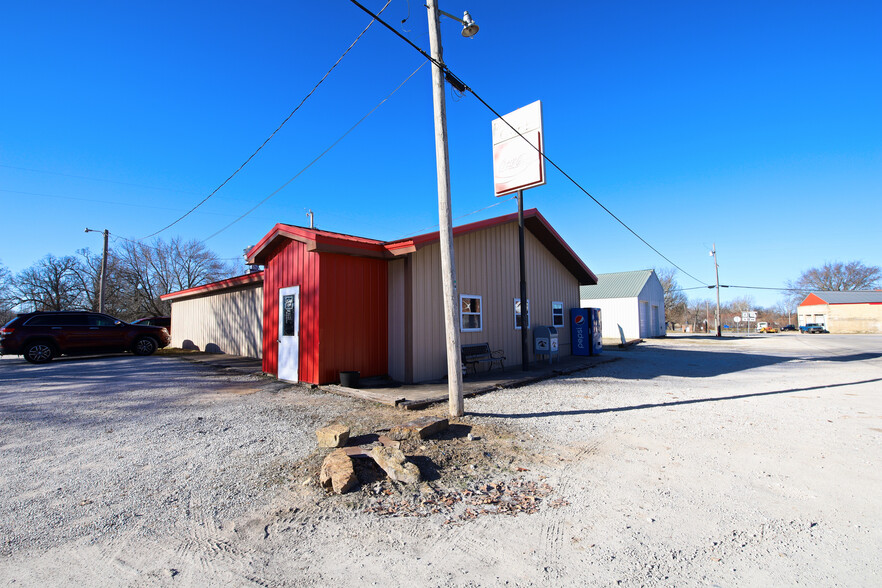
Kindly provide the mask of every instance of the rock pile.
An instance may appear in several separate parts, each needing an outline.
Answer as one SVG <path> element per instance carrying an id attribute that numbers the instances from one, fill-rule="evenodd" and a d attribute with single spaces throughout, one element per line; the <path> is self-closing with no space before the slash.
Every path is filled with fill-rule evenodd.
<path id="1" fill-rule="evenodd" d="M 370 458 L 382 469 L 391 480 L 405 484 L 415 484 L 421 481 L 420 469 L 399 449 L 399 441 L 409 439 L 424 439 L 444 431 L 448 426 L 448 420 L 429 417 L 422 417 L 407 423 L 393 427 L 388 436 L 379 436 L 376 444 L 370 447 L 362 446 L 345 447 L 350 437 L 350 429 L 344 425 L 332 425 L 316 431 L 318 446 L 323 447 L 339 448 L 328 455 L 322 464 L 319 478 L 321 486 L 338 494 L 342 494 L 351 490 L 358 485 L 354 458 Z"/>

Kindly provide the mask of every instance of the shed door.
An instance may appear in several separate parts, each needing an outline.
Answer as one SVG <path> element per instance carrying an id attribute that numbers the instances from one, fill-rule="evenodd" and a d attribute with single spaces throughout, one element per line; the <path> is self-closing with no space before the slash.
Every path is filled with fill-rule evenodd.
<path id="1" fill-rule="evenodd" d="M 281 288 L 279 292 L 278 379 L 294 382 L 299 382 L 299 294 L 300 290 L 299 286 Z"/>
<path id="2" fill-rule="evenodd" d="M 649 336 L 650 315 L 649 302 L 647 301 L 639 301 L 639 332 L 638 337 L 644 337 Z"/>
<path id="3" fill-rule="evenodd" d="M 653 305 L 651 315 L 651 325 L 650 336 L 654 337 L 659 335 L 659 309 L 657 305 Z"/>

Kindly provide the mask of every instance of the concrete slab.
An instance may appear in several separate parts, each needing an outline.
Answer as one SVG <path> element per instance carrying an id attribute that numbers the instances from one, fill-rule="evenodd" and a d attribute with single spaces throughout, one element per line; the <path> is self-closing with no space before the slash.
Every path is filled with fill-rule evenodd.
<path id="1" fill-rule="evenodd" d="M 598 364 L 616 360 L 616 355 L 602 354 L 598 356 L 571 356 L 555 360 L 551 366 L 548 362 L 535 361 L 530 364 L 528 371 L 523 371 L 520 365 L 514 366 L 510 365 L 503 369 L 486 370 L 466 375 L 464 379 L 464 396 L 469 397 L 505 388 L 513 388 L 586 369 Z M 447 379 L 417 384 L 399 385 L 388 379 L 362 379 L 362 385 L 359 389 L 348 388 L 335 383 L 318 387 L 325 391 L 372 401 L 409 410 L 421 409 L 436 403 L 449 401 Z M 166 353 L 171 357 L 245 374 L 263 375 L 261 359 L 225 354 L 214 354 L 201 352 L 183 353 Z"/>
<path id="2" fill-rule="evenodd" d="M 531 362 L 529 371 L 523 371 L 520 365 L 465 375 L 463 388 L 464 396 L 469 397 L 500 389 L 517 387 L 558 376 L 577 372 L 605 362 L 613 361 L 618 358 L 611 355 L 603 354 L 598 356 L 579 357 L 573 356 L 562 358 L 550 365 L 546 362 Z M 320 388 L 330 392 L 374 401 L 408 410 L 422 409 L 432 404 L 448 401 L 448 387 L 446 379 L 417 384 L 385 386 L 366 383 L 364 387 L 357 389 L 348 388 L 338 385 L 325 385 Z"/>

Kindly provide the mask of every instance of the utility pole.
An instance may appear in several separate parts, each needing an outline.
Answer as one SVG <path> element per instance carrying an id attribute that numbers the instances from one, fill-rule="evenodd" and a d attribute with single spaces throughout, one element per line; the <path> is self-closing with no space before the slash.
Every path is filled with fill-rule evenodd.
<path id="1" fill-rule="evenodd" d="M 528 348 L 528 331 L 529 317 L 527 291 L 525 269 L 525 232 L 523 212 L 523 190 L 518 190 L 518 210 L 519 232 L 519 260 L 520 282 L 521 337 L 522 365 L 522 371 L 529 371 Z"/>
<path id="2" fill-rule="evenodd" d="M 720 305 L 720 293 L 719 276 L 717 259 L 715 246 L 714 242 L 712 253 L 714 259 L 716 282 L 716 290 L 717 306 L 715 315 L 716 327 L 716 336 L 721 337 Z"/>
<path id="3" fill-rule="evenodd" d="M 438 194 L 439 228 L 445 326 L 445 338 L 448 370 L 449 412 L 451 416 L 458 417 L 464 415 L 463 386 L 461 360 L 459 355 L 460 345 L 459 330 L 456 325 L 458 298 L 454 252 L 450 195 L 449 164 L 446 118 L 446 110 L 443 63 L 440 26 L 440 13 L 436 0 L 427 0 L 427 7 L 431 55 L 435 62 L 432 66 L 432 79 Z"/>
<path id="4" fill-rule="evenodd" d="M 106 275 L 107 274 L 108 240 L 109 232 L 106 228 L 103 231 L 93 230 L 86 227 L 85 232 L 99 232 L 103 233 L 103 253 L 101 270 L 99 284 L 99 312 L 104 314 L 105 310 Z"/>

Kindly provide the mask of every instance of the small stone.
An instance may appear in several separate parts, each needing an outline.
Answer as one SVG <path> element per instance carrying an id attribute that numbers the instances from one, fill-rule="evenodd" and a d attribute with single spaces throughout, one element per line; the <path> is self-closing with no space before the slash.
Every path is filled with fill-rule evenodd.
<path id="1" fill-rule="evenodd" d="M 474 441 L 475 438 L 472 433 L 468 433 L 467 438 L 468 441 Z"/>
<path id="2" fill-rule="evenodd" d="M 388 433 L 388 437 L 397 441 L 413 438 L 425 439 L 429 437 L 437 434 L 447 429 L 449 425 L 448 419 L 437 418 L 433 417 L 421 417 L 401 425 L 393 426 Z"/>
<path id="3" fill-rule="evenodd" d="M 409 461 L 407 459 L 401 450 L 389 447 L 379 446 L 372 449 L 370 455 L 374 460 L 386 473 L 392 480 L 407 484 L 420 482 L 420 472 L 416 465 Z"/>
<path id="4" fill-rule="evenodd" d="M 320 475 L 320 482 L 323 488 L 332 490 L 339 495 L 349 491 L 357 484 L 357 480 L 352 459 L 342 450 L 338 449 L 327 456 L 322 465 Z"/>
<path id="5" fill-rule="evenodd" d="M 350 433 L 350 428 L 341 424 L 335 424 L 316 430 L 316 434 L 319 447 L 343 447 L 348 441 Z"/>
<path id="6" fill-rule="evenodd" d="M 312 483 L 312 479 L 311 477 L 307 477 L 303 479 L 301 483 L 302 486 L 307 486 L 311 484 Z"/>

